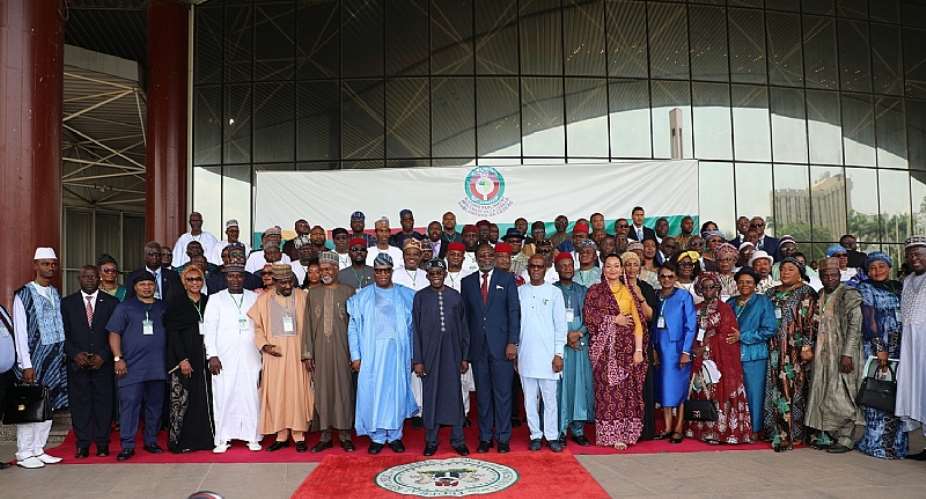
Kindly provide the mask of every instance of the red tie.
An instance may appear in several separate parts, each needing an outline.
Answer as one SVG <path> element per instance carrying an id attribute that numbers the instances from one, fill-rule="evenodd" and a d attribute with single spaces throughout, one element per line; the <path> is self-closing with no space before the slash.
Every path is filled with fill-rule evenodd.
<path id="1" fill-rule="evenodd" d="M 488 279 L 489 273 L 483 273 L 482 280 L 481 291 L 481 295 L 483 303 L 487 305 L 488 297 Z"/>
<path id="2" fill-rule="evenodd" d="M 92 296 L 86 296 L 86 314 L 89 327 L 92 327 L 92 323 L 94 311 L 91 303 L 92 299 Z"/>

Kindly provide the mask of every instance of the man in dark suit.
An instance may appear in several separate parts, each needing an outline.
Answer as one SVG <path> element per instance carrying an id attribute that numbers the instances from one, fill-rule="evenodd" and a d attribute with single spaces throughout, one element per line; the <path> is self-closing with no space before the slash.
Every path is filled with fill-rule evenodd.
<path id="1" fill-rule="evenodd" d="M 628 239 L 641 242 L 647 239 L 651 239 L 656 240 L 656 235 L 654 230 L 643 225 L 645 217 L 645 212 L 643 208 L 639 206 L 635 206 L 632 211 L 632 224 L 627 235 Z"/>
<path id="2" fill-rule="evenodd" d="M 155 276 L 155 299 L 165 300 L 177 294 L 185 293 L 179 275 L 176 271 L 161 267 L 161 247 L 158 242 L 152 241 L 145 245 L 144 250 L 144 256 L 145 266 L 132 272 L 127 278 L 125 282 L 129 283 L 134 282 L 135 277 L 145 272 L 149 272 Z M 134 297 L 135 293 L 133 287 L 129 286 L 127 290 L 126 299 Z"/>
<path id="3" fill-rule="evenodd" d="M 750 230 L 753 230 L 760 234 L 756 246 L 756 250 L 762 250 L 777 260 L 777 254 L 780 243 L 778 239 L 774 237 L 765 234 L 766 222 L 762 217 L 756 216 L 751 219 L 750 224 Z"/>
<path id="4" fill-rule="evenodd" d="M 512 400 L 512 386 L 514 374 L 514 361 L 516 357 L 520 333 L 520 305 L 514 275 L 505 271 L 495 269 L 495 251 L 489 243 L 483 241 L 475 251 L 479 270 L 462 279 L 461 288 L 470 334 L 470 358 L 476 387 L 479 416 L 479 444 L 477 452 L 486 453 L 496 439 L 498 452 L 503 453 L 510 451 Z"/>
<path id="5" fill-rule="evenodd" d="M 65 336 L 65 350 L 68 368 L 68 394 L 73 426 L 77 439 L 76 459 L 88 457 L 90 444 L 95 442 L 98 456 L 109 456 L 110 427 L 112 423 L 113 411 L 114 370 L 106 325 L 119 302 L 116 298 L 98 290 L 99 274 L 96 267 L 88 265 L 81 268 L 79 275 L 80 290 L 62 299 L 61 310 Z"/>

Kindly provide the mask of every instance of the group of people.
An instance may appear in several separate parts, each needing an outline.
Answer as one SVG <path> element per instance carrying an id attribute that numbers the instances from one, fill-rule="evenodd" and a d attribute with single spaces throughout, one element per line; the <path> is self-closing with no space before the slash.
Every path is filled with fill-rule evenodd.
<path id="1" fill-rule="evenodd" d="M 145 423 L 141 440 L 146 451 L 159 454 L 158 433 L 165 426 L 170 452 L 227 451 L 235 439 L 259 452 L 265 435 L 274 436 L 266 450 L 326 451 L 336 438 L 343 451 L 354 451 L 353 434 L 369 437 L 368 453 L 405 450 L 402 438 L 406 419 L 425 428 L 425 456 L 437 453 L 440 427 L 450 427 L 450 446 L 461 455 L 470 454 L 463 437 L 474 390 L 478 413 L 478 452 L 509 452 L 512 426 L 527 419 L 531 450 L 562 451 L 568 440 L 582 446 L 592 444 L 585 431 L 594 426 L 594 444 L 623 450 L 643 439 L 697 439 L 714 445 L 766 441 L 778 452 L 803 444 L 837 454 L 857 449 L 876 457 L 926 459 L 926 451 L 908 456 L 908 435 L 926 420 L 926 236 L 913 236 L 906 243 L 903 282 L 885 252 L 859 253 L 851 235 L 829 249 L 826 258 L 810 266 L 793 238 L 767 235 L 762 217 L 738 219 L 736 238 L 727 242 L 714 222 L 706 222 L 696 234 L 692 217 L 681 219 L 680 232 L 671 236 L 667 218 L 646 228 L 644 209 L 636 206 L 629 219 L 617 218 L 610 234 L 600 212 L 572 223 L 558 215 L 551 235 L 544 224 L 520 218 L 502 235 L 497 225 L 485 220 L 457 231 L 452 211 L 418 233 L 411 210 L 401 210 L 397 232 L 383 216 L 368 234 L 363 212 L 352 213 L 349 228 L 324 229 L 300 219 L 286 242 L 280 226 L 267 229 L 253 252 L 239 237 L 239 223 L 230 219 L 222 242 L 202 229 L 202 216 L 195 212 L 172 250 L 153 242 L 145 245 L 145 265 L 118 284 L 118 264 L 107 254 L 79 271 L 79 291 L 62 299 L 53 285 L 58 263 L 53 248 L 37 248 L 33 265 L 36 279 L 16 291 L 11 318 L 3 308 L 0 336 L 15 344 L 0 394 L 13 378 L 46 386 L 53 409 L 70 408 L 80 459 L 95 445 L 97 456 L 107 456 L 114 417 L 120 431 L 119 461 L 133 457 L 140 419 Z M 31 470 L 61 461 L 44 450 L 52 421 L 18 425 L 17 465 Z M 896 410 L 889 412 L 857 404 L 857 392 L 864 376 L 897 380 Z M 313 431 L 320 437 L 310 450 L 306 436 Z M 855 425 L 865 426 L 858 440 Z"/>

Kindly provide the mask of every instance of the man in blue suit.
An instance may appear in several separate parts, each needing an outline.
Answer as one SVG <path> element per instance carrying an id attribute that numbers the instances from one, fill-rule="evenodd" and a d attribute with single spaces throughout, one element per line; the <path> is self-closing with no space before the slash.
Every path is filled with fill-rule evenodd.
<path id="1" fill-rule="evenodd" d="M 778 257 L 779 240 L 776 238 L 765 234 L 766 222 L 762 217 L 756 216 L 751 219 L 750 224 L 750 229 L 759 233 L 759 239 L 756 245 L 756 250 L 762 250 L 769 254 L 777 261 Z"/>
<path id="2" fill-rule="evenodd" d="M 495 251 L 489 243 L 483 242 L 477 247 L 476 255 L 479 271 L 469 275 L 461 281 L 461 291 L 466 309 L 466 316 L 471 336 L 470 345 L 470 358 L 476 386 L 480 436 L 477 452 L 485 453 L 493 446 L 493 439 L 497 441 L 499 454 L 510 451 L 512 400 L 512 385 L 520 332 L 520 305 L 514 275 L 505 271 L 495 269 Z"/>

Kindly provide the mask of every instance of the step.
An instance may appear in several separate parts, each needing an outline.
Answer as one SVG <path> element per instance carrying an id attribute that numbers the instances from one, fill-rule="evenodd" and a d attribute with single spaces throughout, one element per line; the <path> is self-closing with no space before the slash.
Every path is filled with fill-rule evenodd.
<path id="1" fill-rule="evenodd" d="M 57 444 L 64 440 L 71 428 L 71 419 L 69 411 L 65 410 L 54 413 L 52 428 L 49 435 L 49 442 Z M 16 443 L 16 425 L 0 425 L 0 443 Z"/>

